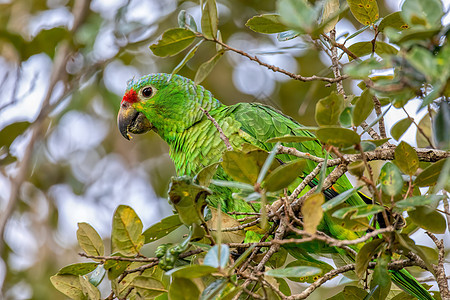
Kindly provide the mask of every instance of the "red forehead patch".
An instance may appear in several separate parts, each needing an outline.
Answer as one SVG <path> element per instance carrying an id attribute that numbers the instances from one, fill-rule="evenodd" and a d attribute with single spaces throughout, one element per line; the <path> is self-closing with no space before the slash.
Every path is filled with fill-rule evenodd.
<path id="1" fill-rule="evenodd" d="M 133 89 L 130 89 L 124 96 L 121 103 L 125 102 L 123 101 L 130 103 L 135 103 L 139 101 L 137 94 Z"/>

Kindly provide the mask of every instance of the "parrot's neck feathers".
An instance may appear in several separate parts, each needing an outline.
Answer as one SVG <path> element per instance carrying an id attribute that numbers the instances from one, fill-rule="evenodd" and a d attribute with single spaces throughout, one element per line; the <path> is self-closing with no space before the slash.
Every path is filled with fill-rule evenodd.
<path id="1" fill-rule="evenodd" d="M 180 142 L 184 135 L 183 133 L 195 124 L 204 118 L 206 118 L 204 111 L 211 111 L 221 106 L 222 106 L 221 102 L 213 97 L 212 93 L 200 85 L 195 84 L 192 80 L 178 75 L 173 75 L 170 79 L 170 84 L 175 87 L 168 93 L 173 93 L 174 97 L 170 99 L 177 99 L 173 105 L 175 109 L 169 124 L 159 133 L 163 139 L 171 145 L 171 144 Z M 170 75 L 168 74 L 164 74 L 168 79 Z"/>

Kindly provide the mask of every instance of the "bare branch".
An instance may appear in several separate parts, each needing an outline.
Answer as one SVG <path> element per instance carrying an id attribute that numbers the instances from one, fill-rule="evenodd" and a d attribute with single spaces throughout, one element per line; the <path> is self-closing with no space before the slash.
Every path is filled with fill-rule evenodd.
<path id="1" fill-rule="evenodd" d="M 330 41 L 332 45 L 331 50 L 331 54 L 332 68 L 335 78 L 342 78 L 339 64 L 339 60 L 337 52 L 337 48 L 333 45 L 337 43 L 335 41 L 336 35 L 336 31 L 334 27 L 330 32 L 330 36 L 328 40 Z M 346 98 L 346 97 L 343 85 L 342 79 L 336 82 L 337 92 Z"/>
<path id="2" fill-rule="evenodd" d="M 332 78 L 316 76 L 314 75 L 309 77 L 305 77 L 297 74 L 292 73 L 286 70 L 279 67 L 262 62 L 257 56 L 253 56 L 241 50 L 232 47 L 216 39 L 210 39 L 206 37 L 200 33 L 196 33 L 198 37 L 200 37 L 205 40 L 214 42 L 220 45 L 224 48 L 231 51 L 239 54 L 271 70 L 274 72 L 278 72 L 286 75 L 293 79 L 305 82 L 316 81 L 323 81 L 327 82 L 332 83 L 338 82 L 349 77 L 345 75 L 336 78 Z"/>
<path id="3" fill-rule="evenodd" d="M 438 285 L 442 299 L 450 299 L 450 293 L 444 264 L 445 260 L 445 252 L 444 243 L 442 239 L 441 240 L 437 239 L 435 235 L 430 232 L 426 231 L 425 233 L 431 238 L 437 247 L 439 252 L 438 260 L 438 264 L 433 266 L 436 278 L 436 281 Z"/>

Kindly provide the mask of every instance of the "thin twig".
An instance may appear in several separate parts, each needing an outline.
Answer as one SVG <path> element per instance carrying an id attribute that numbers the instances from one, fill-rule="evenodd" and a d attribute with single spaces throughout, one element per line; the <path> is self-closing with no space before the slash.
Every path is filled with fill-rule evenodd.
<path id="1" fill-rule="evenodd" d="M 227 138 L 220 126 L 214 118 L 210 115 L 208 111 L 207 111 L 201 107 L 199 107 L 210 121 L 212 122 L 218 131 L 220 135 L 220 137 L 225 144 L 228 151 L 232 151 L 233 149 L 233 148 L 230 143 L 228 137 Z"/>
<path id="2" fill-rule="evenodd" d="M 340 49 L 350 57 L 356 60 L 359 60 L 359 57 L 348 49 L 344 44 L 338 43 L 335 40 L 335 31 L 332 39 L 331 36 L 331 31 L 330 33 L 330 37 L 329 37 L 325 34 L 321 35 L 334 47 L 336 47 Z M 333 49 L 332 47 L 331 50 Z"/>
<path id="3" fill-rule="evenodd" d="M 200 37 L 205 40 L 214 42 L 220 45 L 224 48 L 231 51 L 239 54 L 271 70 L 274 72 L 278 72 L 286 75 L 293 79 L 305 82 L 315 81 L 320 80 L 318 81 L 323 81 L 333 83 L 343 80 L 350 76 L 345 75 L 335 78 L 321 77 L 313 75 L 314 76 L 307 77 L 296 74 L 293 73 L 279 67 L 262 62 L 257 56 L 253 56 L 241 50 L 232 47 L 216 39 L 210 39 L 206 37 L 200 33 L 196 33 L 198 37 Z"/>
<path id="4" fill-rule="evenodd" d="M 311 293 L 323 284 L 329 280 L 342 273 L 344 273 L 355 269 L 355 264 L 349 264 L 332 270 L 325 274 L 316 281 L 314 282 L 307 288 L 302 292 L 301 293 L 292 295 L 285 298 L 288 300 L 300 299 L 304 299 L 308 297 Z"/>
<path id="5" fill-rule="evenodd" d="M 384 117 L 382 116 L 381 103 L 377 97 L 375 96 L 372 97 L 374 104 L 374 108 L 377 115 L 380 118 L 378 122 L 379 126 L 380 136 L 382 139 L 387 137 L 384 120 Z"/>
<path id="6" fill-rule="evenodd" d="M 279 250 L 280 246 L 279 244 L 272 244 L 269 249 L 259 263 L 255 268 L 254 271 L 258 272 L 262 270 L 265 266 L 266 262 L 271 258 L 273 254 Z M 275 233 L 274 240 L 279 240 L 283 239 L 284 236 L 286 231 L 286 225 L 282 222 L 280 222 L 280 224 L 277 229 Z M 251 283 L 251 279 L 247 279 L 243 284 L 242 287 L 245 288 Z M 235 297 L 232 298 L 235 300 L 239 299 L 239 298 L 242 293 L 243 292 L 239 292 Z"/>

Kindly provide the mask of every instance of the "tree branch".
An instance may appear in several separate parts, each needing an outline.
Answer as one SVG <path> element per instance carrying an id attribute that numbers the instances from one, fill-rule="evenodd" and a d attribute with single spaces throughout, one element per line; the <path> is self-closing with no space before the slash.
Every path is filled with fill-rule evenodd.
<path id="1" fill-rule="evenodd" d="M 445 260 L 445 250 L 443 240 L 438 240 L 435 235 L 430 232 L 426 231 L 425 233 L 431 238 L 437 247 L 439 252 L 438 259 L 438 264 L 433 266 L 436 278 L 436 281 L 438 285 L 442 299 L 450 299 L 450 293 L 444 264 Z"/>
<path id="2" fill-rule="evenodd" d="M 332 83 L 338 82 L 349 77 L 346 74 L 337 78 L 320 77 L 315 75 L 307 77 L 292 73 L 286 70 L 279 67 L 262 62 L 257 56 L 253 56 L 241 50 L 232 47 L 216 39 L 210 39 L 206 37 L 200 33 L 196 33 L 197 36 L 205 40 L 217 43 L 227 50 L 234 52 L 243 56 L 259 64 L 260 65 L 265 67 L 274 72 L 281 73 L 288 76 L 293 79 L 305 82 L 316 81 L 323 81 L 327 82 Z"/>

